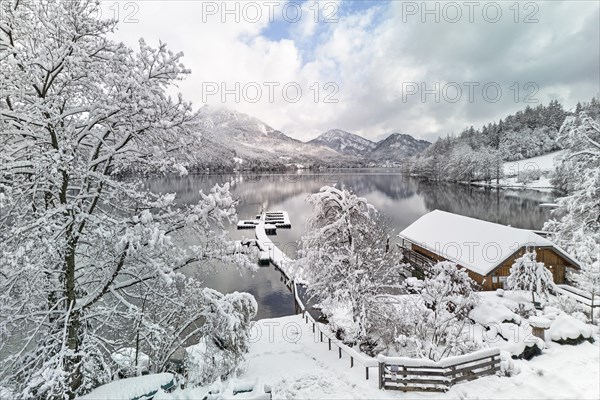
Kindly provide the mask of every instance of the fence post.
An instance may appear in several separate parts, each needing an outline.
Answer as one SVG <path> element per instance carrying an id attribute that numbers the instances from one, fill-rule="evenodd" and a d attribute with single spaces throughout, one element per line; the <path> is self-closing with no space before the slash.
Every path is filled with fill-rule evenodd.
<path id="1" fill-rule="evenodd" d="M 354 360 L 352 355 L 350 358 L 350 367 L 353 368 L 354 364 Z"/>
<path id="2" fill-rule="evenodd" d="M 342 351 L 341 347 L 338 347 L 339 358 L 341 359 L 342 357 Z"/>
<path id="3" fill-rule="evenodd" d="M 365 367 L 366 371 L 366 380 L 369 380 L 369 368 L 367 367 Z"/>
<path id="4" fill-rule="evenodd" d="M 315 330 L 315 324 L 313 321 L 312 326 L 312 331 L 314 334 Z"/>
<path id="5" fill-rule="evenodd" d="M 379 384 L 379 389 L 383 389 L 384 387 L 384 363 L 380 362 L 379 362 L 378 366 Z"/>
<path id="6" fill-rule="evenodd" d="M 330 351 L 331 349 L 331 338 L 328 338 L 328 345 Z"/>
<path id="7" fill-rule="evenodd" d="M 320 331 L 320 342 L 324 341 L 323 340 L 323 333 L 324 332 Z"/>

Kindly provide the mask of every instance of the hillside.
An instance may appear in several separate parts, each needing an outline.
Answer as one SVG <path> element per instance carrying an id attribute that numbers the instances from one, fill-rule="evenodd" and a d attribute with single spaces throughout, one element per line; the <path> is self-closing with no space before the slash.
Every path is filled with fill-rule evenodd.
<path id="1" fill-rule="evenodd" d="M 299 141 L 288 136 L 254 117 L 232 110 L 205 106 L 199 110 L 197 115 L 201 122 L 200 133 L 202 137 L 201 157 L 205 162 L 204 167 L 231 167 L 236 166 L 242 168 L 277 168 L 300 164 L 330 164 L 351 163 L 356 160 L 352 157 L 345 156 L 328 147 Z"/>
<path id="2" fill-rule="evenodd" d="M 422 154 L 411 159 L 409 173 L 433 180 L 444 180 L 464 182 L 483 182 L 490 186 L 494 180 L 499 186 L 513 186 L 521 182 L 539 179 L 541 175 L 545 175 L 546 182 L 537 182 L 544 187 L 550 187 L 548 168 L 554 154 L 563 148 L 563 142 L 558 139 L 560 129 L 567 117 L 577 116 L 583 111 L 593 118 L 600 116 L 600 104 L 594 97 L 590 103 L 578 103 L 576 109 L 566 111 L 558 100 L 551 100 L 547 106 L 540 104 L 534 108 L 528 106 L 498 121 L 484 125 L 479 130 L 471 127 L 465 129 L 457 136 L 451 135 L 437 140 Z M 511 178 L 517 175 L 518 182 L 501 182 L 502 177 Z"/>
<path id="3" fill-rule="evenodd" d="M 308 144 L 311 144 L 328 147 L 342 154 L 358 157 L 363 157 L 377 147 L 377 144 L 358 135 L 337 129 L 332 129 L 322 134 L 318 137 L 308 142 Z"/>
<path id="4" fill-rule="evenodd" d="M 410 157 L 422 153 L 432 144 L 424 140 L 416 139 L 408 134 L 392 133 L 384 139 L 376 143 L 364 138 L 361 136 L 337 129 L 332 129 L 307 143 L 327 147 L 341 154 L 357 157 L 360 160 L 378 164 L 379 163 L 398 162 Z"/>
<path id="5" fill-rule="evenodd" d="M 204 106 L 196 113 L 200 123 L 199 133 L 201 138 L 198 154 L 203 161 L 199 168 L 219 169 L 224 168 L 254 169 L 293 168 L 300 166 L 351 166 L 366 163 L 385 164 L 399 161 L 422 152 L 431 144 L 426 141 L 416 139 L 406 134 L 395 133 L 376 143 L 358 135 L 334 128 L 307 142 L 303 142 L 288 136 L 255 117 L 229 109 Z"/>
<path id="6" fill-rule="evenodd" d="M 416 139 L 408 134 L 394 133 L 377 143 L 376 147 L 366 156 L 371 160 L 378 161 L 401 161 L 406 158 L 419 154 L 426 150 L 431 144 L 430 142 L 423 140 Z"/>

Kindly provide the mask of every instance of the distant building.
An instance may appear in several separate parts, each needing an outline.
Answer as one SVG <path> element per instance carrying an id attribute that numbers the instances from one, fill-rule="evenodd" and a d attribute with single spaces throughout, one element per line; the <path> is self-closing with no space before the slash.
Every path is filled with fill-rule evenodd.
<path id="1" fill-rule="evenodd" d="M 482 286 L 482 290 L 493 290 L 504 287 L 512 265 L 526 250 L 537 252 L 537 260 L 542 262 L 553 273 L 554 283 L 564 284 L 566 272 L 569 268 L 576 270 L 580 269 L 579 262 L 554 243 L 530 230 L 516 228 L 438 210 L 434 210 L 420 218 L 400 233 L 401 244 L 404 249 L 406 260 L 418 268 L 427 268 L 431 262 L 447 260 L 467 269 L 470 277 Z"/>

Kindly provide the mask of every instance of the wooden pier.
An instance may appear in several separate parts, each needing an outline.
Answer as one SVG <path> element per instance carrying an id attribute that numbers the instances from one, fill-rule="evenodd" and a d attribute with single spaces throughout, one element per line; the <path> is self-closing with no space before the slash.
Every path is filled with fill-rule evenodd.
<path id="1" fill-rule="evenodd" d="M 256 230 L 261 224 L 261 229 L 264 230 L 266 235 L 276 235 L 277 229 L 291 229 L 291 224 L 288 213 L 284 211 L 275 211 L 271 212 L 264 212 L 256 216 L 256 219 L 252 220 L 242 220 L 238 222 L 237 227 L 238 230 L 248 230 L 252 229 Z"/>

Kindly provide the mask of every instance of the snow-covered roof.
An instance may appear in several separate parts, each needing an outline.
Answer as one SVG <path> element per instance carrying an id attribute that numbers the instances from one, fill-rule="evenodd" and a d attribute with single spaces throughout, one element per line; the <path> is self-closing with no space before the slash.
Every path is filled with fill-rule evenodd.
<path id="1" fill-rule="evenodd" d="M 484 276 L 488 274 L 505 260 L 521 248 L 525 246 L 536 247 L 552 247 L 563 256 L 576 265 L 576 260 L 549 240 L 540 236 L 529 230 L 516 228 L 438 210 L 434 210 L 420 218 L 401 232 L 400 236 L 417 245 Z"/>

